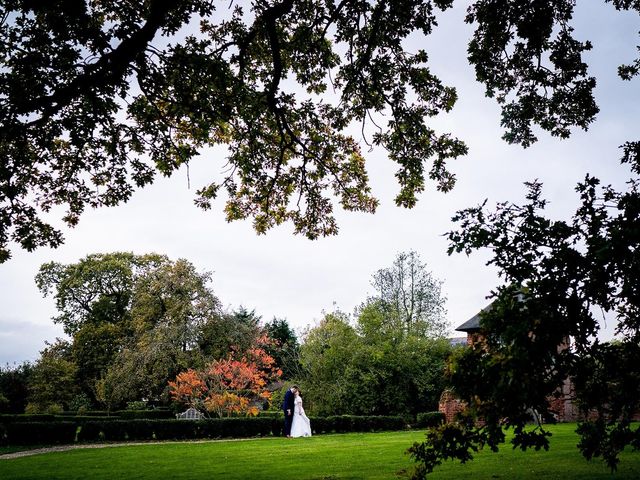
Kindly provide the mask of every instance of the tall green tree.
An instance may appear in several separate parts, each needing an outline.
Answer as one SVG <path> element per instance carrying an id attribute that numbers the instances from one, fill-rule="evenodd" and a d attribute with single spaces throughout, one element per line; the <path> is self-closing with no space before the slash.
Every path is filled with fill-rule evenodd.
<path id="1" fill-rule="evenodd" d="M 373 276 L 371 282 L 378 294 L 367 302 L 371 304 L 366 313 L 372 313 L 372 307 L 380 310 L 379 327 L 382 333 L 386 330 L 396 335 L 404 331 L 407 334 L 427 336 L 443 336 L 446 332 L 448 326 L 445 318 L 446 311 L 444 306 L 446 301 L 441 288 L 442 282 L 436 279 L 420 259 L 419 254 L 414 251 L 399 253 L 394 260 L 392 266 L 378 270 Z"/>
<path id="2" fill-rule="evenodd" d="M 359 309 L 356 319 L 356 327 L 365 356 L 365 360 L 356 359 L 354 364 L 363 366 L 373 373 L 362 388 L 370 389 L 370 401 L 364 413 L 373 412 L 377 414 L 405 414 L 414 415 L 418 413 L 437 410 L 439 396 L 448 385 L 445 379 L 445 367 L 452 350 L 449 340 L 445 338 L 430 337 L 417 333 L 407 333 L 402 323 L 396 324 L 388 322 L 385 308 L 381 308 L 378 300 L 366 304 Z"/>
<path id="3" fill-rule="evenodd" d="M 209 319 L 220 316 L 222 312 L 221 303 L 210 288 L 211 276 L 209 272 L 199 273 L 193 264 L 183 259 L 173 262 L 167 261 L 137 277 L 132 292 L 131 317 L 136 333 L 140 334 L 157 326 L 162 326 L 170 330 L 183 351 L 194 348 L 197 344 L 200 332 Z"/>
<path id="4" fill-rule="evenodd" d="M 54 295 L 59 314 L 53 320 L 61 324 L 71 337 L 68 360 L 75 366 L 74 374 L 77 384 L 90 399 L 115 405 L 142 398 L 162 399 L 167 381 L 189 365 L 200 366 L 208 359 L 225 356 L 233 344 L 241 341 L 248 327 L 239 328 L 241 321 L 229 322 L 230 315 L 222 312 L 220 302 L 211 289 L 209 272 L 200 273 L 190 262 L 183 259 L 172 261 L 165 256 L 153 254 L 143 255 L 117 252 L 90 255 L 73 264 L 65 265 L 51 262 L 42 266 L 36 278 L 37 285 L 45 295 Z M 216 340 L 225 351 L 213 351 L 204 347 L 212 343 L 204 341 L 212 331 L 229 335 Z M 253 327 L 249 344 L 257 334 L 257 327 Z"/>
<path id="5" fill-rule="evenodd" d="M 0 402 L 0 412 L 5 413 L 23 413 L 27 403 L 29 382 L 33 369 L 33 365 L 29 362 L 23 362 L 22 364 L 15 366 L 10 365 L 0 366 L 0 394 L 5 400 Z"/>
<path id="6" fill-rule="evenodd" d="M 301 347 L 301 363 L 303 370 L 303 375 L 299 382 L 303 392 L 306 408 L 320 415 L 327 415 L 351 413 L 351 401 L 356 392 L 353 391 L 353 384 L 349 382 L 345 373 L 353 357 L 354 348 L 357 348 L 358 340 L 356 331 L 350 324 L 348 315 L 338 311 L 326 314 L 317 326 L 309 330 L 304 337 Z"/>
<path id="7" fill-rule="evenodd" d="M 71 352 L 71 345 L 65 340 L 57 339 L 54 343 L 50 344 L 41 352 L 41 356 L 35 363 L 29 381 L 29 403 L 34 411 L 41 412 L 53 407 L 60 409 L 68 409 L 72 401 L 80 392 L 76 379 L 78 367 L 74 361 Z"/>
<path id="8" fill-rule="evenodd" d="M 439 395 L 446 386 L 444 373 L 446 361 L 451 352 L 451 347 L 447 339 L 435 339 L 406 333 L 401 325 L 395 334 L 388 329 L 381 334 L 377 328 L 378 320 L 366 307 L 356 320 L 356 326 L 351 325 L 347 316 L 338 312 L 327 314 L 319 324 L 307 333 L 301 346 L 301 364 L 304 372 L 296 382 L 303 388 L 305 401 L 314 413 L 327 415 L 344 414 L 375 415 L 405 415 L 414 416 L 418 413 L 436 410 Z"/>
<path id="9" fill-rule="evenodd" d="M 55 301 L 58 314 L 53 318 L 53 322 L 62 324 L 64 330 L 72 339 L 70 350 L 71 359 L 76 366 L 77 380 L 85 394 L 95 400 L 95 382 L 106 370 L 118 352 L 134 334 L 134 326 L 131 315 L 134 287 L 140 275 L 170 261 L 166 257 L 158 255 L 149 255 L 137 256 L 130 253 L 117 252 L 106 254 L 92 254 L 73 264 L 65 265 L 54 262 L 43 264 L 36 276 L 36 284 L 44 296 L 52 295 Z"/>
<path id="10" fill-rule="evenodd" d="M 279 319 L 274 317 L 271 321 L 266 323 L 263 328 L 268 337 L 272 340 L 271 344 L 265 346 L 265 350 L 269 355 L 273 357 L 276 363 L 282 370 L 282 378 L 286 380 L 293 378 L 295 375 L 300 373 L 299 357 L 300 353 L 300 347 L 297 336 L 289 324 L 286 319 Z"/>

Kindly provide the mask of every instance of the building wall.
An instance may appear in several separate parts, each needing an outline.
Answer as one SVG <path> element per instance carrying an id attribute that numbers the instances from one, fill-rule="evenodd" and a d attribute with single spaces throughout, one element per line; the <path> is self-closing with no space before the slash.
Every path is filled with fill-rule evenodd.
<path id="1" fill-rule="evenodd" d="M 568 377 L 563 383 L 557 394 L 548 398 L 550 409 L 558 422 L 573 422 L 581 419 L 580 413 L 572 400 L 573 396 L 573 385 Z M 442 394 L 439 403 L 439 411 L 444 414 L 446 422 L 451 422 L 455 420 L 455 416 L 466 408 L 466 404 L 461 400 L 450 390 L 445 390 Z M 483 341 L 485 337 L 479 332 L 467 332 L 467 345 L 472 346 Z M 560 349 L 568 348 L 568 342 L 561 345 Z"/>
<path id="2" fill-rule="evenodd" d="M 575 394 L 573 385 L 570 379 L 568 378 L 564 380 L 563 384 L 555 395 L 548 397 L 549 408 L 554 415 L 557 422 L 572 422 L 585 420 L 585 415 L 581 413 L 573 401 Z M 442 394 L 439 403 L 439 411 L 443 413 L 447 423 L 454 421 L 457 414 L 461 412 L 466 408 L 466 404 L 461 400 L 450 390 L 445 390 Z M 467 331 L 467 337 L 466 342 L 469 347 L 483 342 L 485 338 L 483 334 L 479 331 Z M 559 351 L 569 348 L 569 339 L 566 339 L 562 344 L 558 346 Z M 631 417 L 635 421 L 640 421 L 640 410 Z M 586 415 L 587 419 L 595 418 L 597 412 L 591 412 Z"/>
<path id="3" fill-rule="evenodd" d="M 450 423 L 454 421 L 457 414 L 461 412 L 466 408 L 466 404 L 461 400 L 450 390 L 445 390 L 441 395 L 439 402 L 439 411 L 444 415 L 446 423 Z"/>
<path id="4" fill-rule="evenodd" d="M 564 381 L 557 394 L 548 398 L 550 411 L 554 414 L 558 422 L 573 422 L 581 419 L 581 416 L 572 399 L 574 394 L 573 387 L 571 380 L 567 378 Z"/>

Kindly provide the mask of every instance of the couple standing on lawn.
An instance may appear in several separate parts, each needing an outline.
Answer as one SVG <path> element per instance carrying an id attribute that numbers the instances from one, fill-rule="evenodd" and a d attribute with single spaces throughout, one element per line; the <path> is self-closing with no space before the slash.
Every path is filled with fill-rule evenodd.
<path id="1" fill-rule="evenodd" d="M 287 438 L 298 437 L 304 437 L 311 436 L 310 420 L 305 414 L 302 399 L 298 387 L 294 385 L 286 391 L 283 404 L 284 418 L 285 423 L 284 432 Z"/>

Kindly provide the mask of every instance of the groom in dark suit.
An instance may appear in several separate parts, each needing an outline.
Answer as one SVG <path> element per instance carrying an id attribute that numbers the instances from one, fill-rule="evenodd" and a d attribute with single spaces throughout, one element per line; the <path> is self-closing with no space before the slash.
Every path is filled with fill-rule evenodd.
<path id="1" fill-rule="evenodd" d="M 295 393 L 298 387 L 294 385 L 286 391 L 282 407 L 284 412 L 284 433 L 287 438 L 290 438 L 291 429 L 294 411 Z"/>

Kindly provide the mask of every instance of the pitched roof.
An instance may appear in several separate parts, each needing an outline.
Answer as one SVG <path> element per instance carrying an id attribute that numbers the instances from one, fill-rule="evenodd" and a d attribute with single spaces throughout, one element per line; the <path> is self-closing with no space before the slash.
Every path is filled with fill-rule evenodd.
<path id="1" fill-rule="evenodd" d="M 492 308 L 492 304 L 490 304 L 485 307 L 479 312 L 468 320 L 455 329 L 456 331 L 471 332 L 475 332 L 481 330 L 480 323 L 481 313 L 489 310 Z"/>

